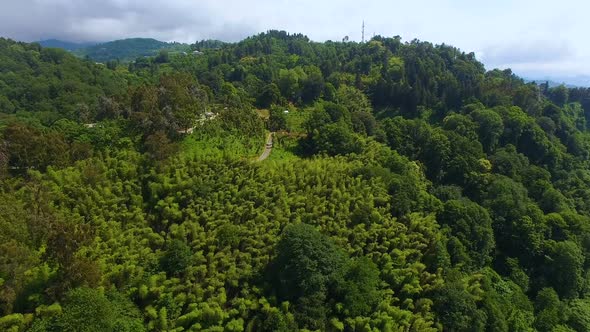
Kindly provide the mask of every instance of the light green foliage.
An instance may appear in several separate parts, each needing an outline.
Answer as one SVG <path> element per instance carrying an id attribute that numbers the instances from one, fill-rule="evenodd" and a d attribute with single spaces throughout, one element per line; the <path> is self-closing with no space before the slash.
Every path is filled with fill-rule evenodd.
<path id="1" fill-rule="evenodd" d="M 569 305 L 568 312 L 569 310 L 569 316 L 567 320 L 569 326 L 574 330 L 578 332 L 590 330 L 590 305 L 589 300 L 577 299 L 572 301 Z"/>
<path id="2" fill-rule="evenodd" d="M 1 317 L 0 318 L 0 326 L 4 331 L 15 332 L 21 331 L 24 325 L 24 318 L 23 314 L 13 314 Z"/>
<path id="3" fill-rule="evenodd" d="M 144 330 L 138 310 L 129 301 L 114 294 L 109 298 L 97 290 L 85 288 L 79 288 L 68 292 L 64 301 L 63 310 L 60 314 L 51 316 L 46 318 L 37 319 L 33 324 L 31 331 L 89 331 L 140 331 Z"/>
<path id="4" fill-rule="evenodd" d="M 371 113 L 372 109 L 371 105 L 366 95 L 360 90 L 350 86 L 342 85 L 337 91 L 337 99 L 339 104 L 347 108 L 351 113 L 362 112 L 366 112 Z"/>

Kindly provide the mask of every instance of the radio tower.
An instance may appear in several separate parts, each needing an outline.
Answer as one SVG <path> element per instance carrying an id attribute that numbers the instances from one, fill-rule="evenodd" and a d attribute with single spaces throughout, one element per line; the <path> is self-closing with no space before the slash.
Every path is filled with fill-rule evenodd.
<path id="1" fill-rule="evenodd" d="M 362 26 L 362 43 L 364 43 L 365 28 L 365 24 L 363 19 Z"/>

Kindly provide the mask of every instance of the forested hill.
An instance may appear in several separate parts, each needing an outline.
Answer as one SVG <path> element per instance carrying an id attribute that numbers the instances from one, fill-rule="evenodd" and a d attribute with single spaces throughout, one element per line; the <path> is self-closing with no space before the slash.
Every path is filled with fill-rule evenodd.
<path id="1" fill-rule="evenodd" d="M 105 62 L 113 60 L 118 60 L 124 62 L 131 61 L 138 57 L 151 56 L 157 55 L 160 51 L 177 52 L 189 51 L 189 45 L 178 43 L 168 43 L 149 38 L 128 38 L 99 44 L 77 49 L 73 52 L 80 57 L 88 57 L 93 60 L 99 62 Z"/>
<path id="2" fill-rule="evenodd" d="M 0 330 L 16 331 L 590 331 L 590 89 L 528 84 L 508 70 L 486 70 L 474 55 L 449 46 L 377 36 L 367 42 L 313 42 L 303 35 L 271 30 L 233 44 L 191 45 L 202 54 L 162 53 L 126 64 L 111 62 L 103 66 L 64 51 L 0 38 Z M 270 158 L 256 163 L 268 132 L 276 133 Z"/>

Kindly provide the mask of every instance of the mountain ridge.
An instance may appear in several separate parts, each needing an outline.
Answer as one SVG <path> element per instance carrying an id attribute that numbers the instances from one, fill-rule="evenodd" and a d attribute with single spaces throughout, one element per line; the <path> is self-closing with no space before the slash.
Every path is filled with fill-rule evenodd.
<path id="1" fill-rule="evenodd" d="M 98 44 L 90 47 L 78 49 L 74 54 L 81 57 L 88 57 L 98 62 L 106 62 L 112 60 L 131 61 L 138 57 L 149 56 L 156 55 L 160 50 L 177 51 L 189 51 L 190 45 L 176 42 L 169 43 L 150 38 L 127 38 Z"/>
<path id="2" fill-rule="evenodd" d="M 89 47 L 99 44 L 96 42 L 80 42 L 80 43 L 61 40 L 59 39 L 47 39 L 43 40 L 37 41 L 42 47 L 61 48 L 70 51 L 74 51 L 80 49 Z"/>
<path id="3" fill-rule="evenodd" d="M 71 52 L 78 57 L 87 57 L 98 62 L 107 62 L 113 60 L 118 60 L 124 62 L 130 62 L 134 60 L 138 57 L 151 56 L 157 55 L 159 51 L 164 50 L 175 52 L 187 52 L 194 49 L 200 50 L 205 49 L 217 49 L 229 43 L 223 41 L 211 39 L 198 41 L 193 44 L 182 43 L 178 42 L 165 42 L 154 38 L 144 37 L 132 37 L 101 42 L 73 42 L 65 40 L 55 39 L 49 39 L 37 41 L 41 46 L 45 47 L 60 48 Z M 590 87 L 590 76 L 585 75 L 581 75 L 573 77 L 560 77 L 554 76 L 532 77 L 518 73 L 527 83 L 533 83 L 542 84 L 549 82 L 549 87 L 554 87 L 564 85 L 569 88 L 586 87 Z M 123 46 L 124 50 L 119 49 Z"/>

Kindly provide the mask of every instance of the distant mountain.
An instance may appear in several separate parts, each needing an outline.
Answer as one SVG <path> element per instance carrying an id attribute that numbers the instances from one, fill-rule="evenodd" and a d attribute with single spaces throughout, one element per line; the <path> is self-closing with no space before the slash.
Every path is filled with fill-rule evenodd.
<path id="1" fill-rule="evenodd" d="M 97 44 L 92 42 L 78 43 L 71 42 L 54 39 L 50 39 L 46 40 L 43 40 L 38 42 L 41 46 L 46 47 L 57 48 L 61 48 L 70 51 L 74 51 L 79 49 L 93 46 Z"/>
<path id="2" fill-rule="evenodd" d="M 149 38 L 131 38 L 103 43 L 84 48 L 78 49 L 73 53 L 81 57 L 88 57 L 97 62 L 106 62 L 112 60 L 131 61 L 139 57 L 156 55 L 160 50 L 179 51 L 189 51 L 191 47 L 187 44 L 177 43 L 168 43 Z"/>
<path id="3" fill-rule="evenodd" d="M 577 76 L 573 77 L 555 77 L 540 79 L 525 79 L 525 82 L 534 82 L 537 84 L 544 84 L 548 81 L 549 87 L 554 87 L 564 85 L 569 88 L 584 87 L 590 87 L 590 76 Z"/>
<path id="4" fill-rule="evenodd" d="M 223 47 L 227 43 L 217 40 L 203 40 L 191 45 L 182 43 L 175 42 L 169 43 L 150 38 L 131 38 L 101 43 L 94 43 L 90 42 L 84 43 L 77 43 L 53 39 L 51 39 L 37 42 L 44 47 L 61 48 L 70 51 L 75 55 L 79 57 L 88 57 L 97 62 L 106 62 L 112 60 L 118 60 L 124 62 L 132 61 L 139 57 L 149 56 L 153 56 L 158 54 L 160 50 L 167 50 L 170 52 L 187 52 L 195 50 L 217 49 Z"/>
<path id="5" fill-rule="evenodd" d="M 568 84 L 564 82 L 557 82 L 553 80 L 547 79 L 525 79 L 523 80 L 527 83 L 535 83 L 538 85 L 548 83 L 550 89 L 551 88 L 559 86 L 564 85 L 569 88 L 577 87 L 574 85 Z"/>

